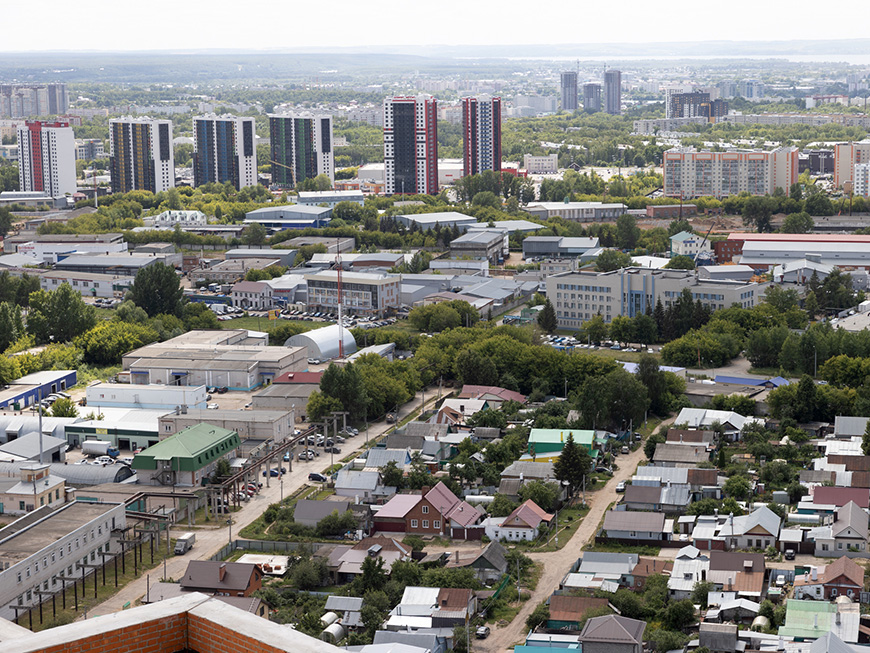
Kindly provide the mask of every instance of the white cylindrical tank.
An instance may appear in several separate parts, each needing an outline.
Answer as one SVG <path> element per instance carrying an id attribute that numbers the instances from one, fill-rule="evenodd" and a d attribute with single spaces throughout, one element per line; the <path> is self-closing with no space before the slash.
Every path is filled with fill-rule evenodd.
<path id="1" fill-rule="evenodd" d="M 464 500 L 470 504 L 489 504 L 493 502 L 495 497 L 491 495 L 467 495 Z"/>
<path id="2" fill-rule="evenodd" d="M 841 595 L 836 598 L 835 603 L 840 604 L 850 604 L 853 602 L 851 598 L 849 596 L 845 595 Z"/>
<path id="3" fill-rule="evenodd" d="M 322 631 L 320 639 L 325 642 L 336 643 L 344 639 L 346 632 L 344 628 L 341 624 L 336 622 L 330 625 Z"/>
<path id="4" fill-rule="evenodd" d="M 810 514 L 789 513 L 785 521 L 802 524 L 819 524 L 821 520 L 820 515 Z"/>
<path id="5" fill-rule="evenodd" d="M 328 612 L 321 617 L 321 621 L 324 627 L 328 627 L 339 620 L 339 616 L 334 612 Z"/>

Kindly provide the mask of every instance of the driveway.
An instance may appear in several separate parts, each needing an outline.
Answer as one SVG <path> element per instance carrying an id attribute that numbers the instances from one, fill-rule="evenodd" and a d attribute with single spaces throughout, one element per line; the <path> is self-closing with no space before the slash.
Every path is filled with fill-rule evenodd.
<path id="1" fill-rule="evenodd" d="M 621 496 L 615 489 L 618 482 L 629 480 L 633 475 L 639 463 L 645 460 L 643 446 L 628 455 L 619 456 L 617 462 L 619 469 L 604 487 L 591 494 L 587 492 L 587 502 L 591 508 L 569 542 L 561 549 L 555 552 L 535 553 L 528 554 L 535 562 L 542 564 L 543 572 L 529 600 L 524 603 L 518 615 L 504 628 L 493 627 L 490 637 L 485 640 L 474 642 L 472 648 L 476 651 L 491 653 L 506 651 L 518 643 L 522 644 L 527 630 L 525 621 L 536 606 L 548 598 L 559 586 L 560 582 L 581 554 L 581 550 L 594 536 L 607 508 Z M 674 418 L 663 421 L 661 425 L 670 425 Z"/>
<path id="2" fill-rule="evenodd" d="M 313 461 L 294 461 L 291 469 L 283 478 L 283 483 L 277 479 L 270 479 L 270 486 L 264 485 L 260 492 L 243 504 L 240 510 L 232 514 L 232 538 L 238 539 L 240 531 L 260 516 L 270 504 L 279 502 L 281 496 L 287 497 L 308 483 L 308 473 L 320 472 L 328 466 L 329 456 L 324 454 Z M 230 528 L 225 523 L 227 516 L 223 515 L 213 527 L 196 527 L 196 544 L 188 554 L 167 559 L 166 576 L 177 581 L 183 576 L 190 560 L 207 560 L 229 542 Z M 88 617 L 119 612 L 128 601 L 132 604 L 146 594 L 147 584 L 146 575 L 150 575 L 151 591 L 164 576 L 164 566 L 160 564 L 123 588 L 116 594 L 90 611 Z M 365 429 L 360 429 L 359 435 L 349 438 L 342 447 L 342 458 L 356 447 L 360 450 L 364 449 L 366 440 Z M 399 421 L 421 408 L 422 394 L 417 393 L 414 401 L 404 405 L 399 412 Z M 393 426 L 381 422 L 369 425 L 369 439 L 378 438 Z M 437 387 L 426 388 L 426 405 L 436 402 L 437 397 Z M 170 532 L 174 538 L 189 530 L 184 524 L 179 524 Z"/>

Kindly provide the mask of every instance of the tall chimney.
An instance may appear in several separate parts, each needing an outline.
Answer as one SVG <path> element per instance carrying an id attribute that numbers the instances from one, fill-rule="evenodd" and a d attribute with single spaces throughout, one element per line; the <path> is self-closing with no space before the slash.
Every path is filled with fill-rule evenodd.
<path id="1" fill-rule="evenodd" d="M 226 574 L 226 564 L 225 562 L 220 565 L 219 570 L 219 582 L 223 582 L 224 579 Z"/>
<path id="2" fill-rule="evenodd" d="M 818 571 L 817 567 L 813 566 L 811 569 L 811 577 L 814 582 L 818 579 Z"/>
<path id="3" fill-rule="evenodd" d="M 455 560 L 458 565 L 459 562 L 459 550 L 456 550 L 455 553 Z"/>

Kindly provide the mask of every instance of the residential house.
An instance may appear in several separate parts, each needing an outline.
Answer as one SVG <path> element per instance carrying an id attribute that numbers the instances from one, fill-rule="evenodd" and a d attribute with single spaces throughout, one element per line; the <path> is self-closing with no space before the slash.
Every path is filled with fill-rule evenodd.
<path id="1" fill-rule="evenodd" d="M 411 547 L 391 538 L 380 536 L 364 538 L 354 545 L 338 545 L 329 553 L 327 561 L 327 568 L 334 584 L 351 582 L 355 576 L 362 574 L 362 564 L 366 558 L 382 558 L 385 572 L 389 574 L 393 563 L 398 560 L 406 561 L 411 559 Z"/>
<path id="2" fill-rule="evenodd" d="M 255 564 L 206 560 L 191 560 L 180 582 L 182 591 L 193 591 L 222 596 L 250 597 L 253 593 L 261 588 L 263 572 L 259 566 Z"/>
<path id="3" fill-rule="evenodd" d="M 579 621 L 582 621 L 587 613 L 609 608 L 609 601 L 604 598 L 562 595 L 554 594 L 549 598 L 549 617 L 546 628 L 556 630 L 579 630 Z"/>
<path id="4" fill-rule="evenodd" d="M 525 405 L 527 397 L 518 392 L 495 386 L 487 386 L 464 384 L 458 396 L 461 399 L 482 399 L 488 401 L 491 408 L 496 409 L 505 401 L 515 401 Z"/>
<path id="5" fill-rule="evenodd" d="M 521 460 L 531 460 L 535 462 L 554 462 L 560 455 L 565 443 L 571 435 L 576 444 L 585 448 L 593 457 L 597 457 L 597 452 L 594 448 L 595 442 L 595 432 L 591 430 L 569 429 L 546 429 L 532 428 L 529 433 L 527 454 L 523 456 Z"/>
<path id="6" fill-rule="evenodd" d="M 784 625 L 778 629 L 779 637 L 806 640 L 818 639 L 829 633 L 836 635 L 844 642 L 853 644 L 857 643 L 860 623 L 860 605 L 856 603 L 834 603 L 789 599 L 786 603 L 786 616 Z M 843 646 L 835 649 L 820 649 L 823 650 L 843 650 Z"/>
<path id="7" fill-rule="evenodd" d="M 274 304 L 273 297 L 273 288 L 268 284 L 261 281 L 239 281 L 233 285 L 231 293 L 233 306 L 245 310 L 267 310 L 272 308 Z"/>
<path id="8" fill-rule="evenodd" d="M 519 506 L 508 516 L 503 518 L 493 517 L 486 519 L 484 523 L 485 534 L 492 540 L 523 541 L 530 541 L 538 538 L 542 525 L 548 527 L 554 518 L 553 514 L 547 513 L 531 500 L 527 500 Z"/>
<path id="9" fill-rule="evenodd" d="M 844 416 L 836 416 L 834 426 L 834 437 L 849 439 L 853 437 L 862 437 L 865 432 L 867 425 L 870 418 L 866 417 Z"/>
<path id="10" fill-rule="evenodd" d="M 452 639 L 452 632 L 450 638 L 436 632 L 402 632 L 382 630 L 377 630 L 374 635 L 373 646 L 378 647 L 377 653 L 446 653 L 450 650 L 449 639 Z M 367 650 L 360 653 L 369 653 Z"/>
<path id="11" fill-rule="evenodd" d="M 833 523 L 811 529 L 808 534 L 808 539 L 812 539 L 815 543 L 815 556 L 820 557 L 837 557 L 845 555 L 849 557 L 868 557 L 867 541 L 868 537 L 868 514 L 855 503 L 851 501 L 837 510 Z"/>
<path id="12" fill-rule="evenodd" d="M 506 551 L 500 543 L 494 541 L 489 543 L 479 552 L 474 552 L 471 556 L 461 557 L 459 550 L 446 564 L 446 568 L 469 568 L 474 570 L 478 580 L 486 584 L 499 580 L 507 571 Z"/>
<path id="13" fill-rule="evenodd" d="M 455 496 L 443 483 L 439 482 L 436 486 L 430 489 L 424 488 L 421 494 L 397 494 L 376 512 L 374 519 L 374 527 L 376 531 L 413 533 L 424 535 L 447 535 L 456 539 L 479 539 L 483 533 L 483 529 L 479 527 L 475 528 L 483 518 L 483 514 L 471 505 Z"/>
<path id="14" fill-rule="evenodd" d="M 674 484 L 668 483 L 664 485 L 627 485 L 621 504 L 628 510 L 662 512 L 668 514 L 682 514 L 690 503 L 690 486 L 686 484 Z"/>
<path id="15" fill-rule="evenodd" d="M 765 549 L 771 546 L 776 546 L 781 523 L 780 517 L 766 506 L 762 506 L 749 514 L 735 517 L 731 515 L 726 518 L 717 531 L 717 538 L 724 540 L 726 549 Z M 866 517 L 865 513 L 865 541 L 866 539 Z"/>
<path id="16" fill-rule="evenodd" d="M 672 571 L 667 583 L 668 590 L 670 598 L 676 600 L 690 598 L 697 582 L 705 580 L 709 571 L 710 561 L 708 555 L 693 546 L 686 546 L 679 550 L 674 560 Z"/>
<path id="17" fill-rule="evenodd" d="M 367 534 L 371 526 L 371 509 L 369 505 L 363 504 L 356 504 L 351 501 L 337 501 L 301 499 L 294 505 L 293 518 L 296 523 L 312 528 L 316 528 L 322 519 L 336 512 L 341 515 L 348 511 L 353 512 L 358 528 Z"/>
<path id="18" fill-rule="evenodd" d="M 381 475 L 379 471 L 350 470 L 344 469 L 338 472 L 334 489 L 337 496 L 347 497 L 364 501 L 371 502 L 379 496 L 383 496 L 385 489 L 382 485 Z M 396 492 L 394 487 L 392 493 Z"/>
<path id="19" fill-rule="evenodd" d="M 709 552 L 709 567 L 706 580 L 713 583 L 717 588 L 727 592 L 735 592 L 737 598 L 751 599 L 759 604 L 763 597 L 765 574 L 765 564 L 764 555 L 759 553 L 735 553 L 715 550 Z"/>
<path id="20" fill-rule="evenodd" d="M 664 485 L 668 483 L 679 485 L 688 483 L 692 496 L 692 501 L 708 498 L 722 499 L 722 487 L 725 481 L 725 477 L 719 477 L 717 468 L 709 469 L 677 467 L 666 467 L 647 465 L 638 468 L 632 479 L 632 485 Z"/>
<path id="21" fill-rule="evenodd" d="M 364 469 L 369 470 L 381 469 L 391 462 L 395 462 L 400 470 L 405 471 L 411 464 L 412 458 L 411 451 L 407 449 L 387 449 L 375 447 L 370 449 L 365 459 Z"/>
<path id="22" fill-rule="evenodd" d="M 605 515 L 602 536 L 614 540 L 630 540 L 639 544 L 660 542 L 670 540 L 673 532 L 673 519 L 666 519 L 664 513 L 609 510 Z"/>
<path id="23" fill-rule="evenodd" d="M 757 423 L 763 425 L 765 420 L 759 418 L 743 416 L 733 411 L 726 411 L 697 408 L 682 408 L 673 424 L 684 425 L 689 429 L 696 429 L 711 430 L 713 426 L 717 424 L 724 429 L 726 440 L 735 441 L 739 439 L 740 432 L 746 424 Z"/>
<path id="24" fill-rule="evenodd" d="M 710 458 L 710 453 L 706 445 L 698 444 L 661 443 L 656 446 L 651 465 L 667 467 L 696 467 L 700 464 L 709 462 Z"/>
<path id="25" fill-rule="evenodd" d="M 758 615 L 760 607 L 759 603 L 748 599 L 740 598 L 736 598 L 723 601 L 718 607 L 708 610 L 705 616 L 705 622 L 710 621 L 730 622 L 735 623 L 750 624 Z"/>
<path id="26" fill-rule="evenodd" d="M 700 624 L 699 637 L 699 645 L 707 648 L 712 653 L 734 653 L 745 647 L 745 643 L 741 643 L 738 638 L 738 625 L 734 624 L 721 624 L 704 622 Z"/>
<path id="27" fill-rule="evenodd" d="M 602 589 L 615 592 L 625 579 L 638 564 L 639 558 L 638 554 L 607 553 L 599 552 L 584 552 L 582 556 L 563 579 L 560 585 L 560 590 L 585 589 L 589 590 Z"/>
<path id="28" fill-rule="evenodd" d="M 445 424 L 449 426 L 465 425 L 467 419 L 478 413 L 491 407 L 489 403 L 486 399 L 467 399 L 450 398 L 445 399 L 438 411 L 430 418 L 429 422 L 436 424 Z"/>
<path id="29" fill-rule="evenodd" d="M 669 429 L 666 436 L 667 443 L 703 444 L 712 449 L 716 444 L 716 432 L 709 430 L 670 429 Z"/>
<path id="30" fill-rule="evenodd" d="M 615 615 L 589 618 L 581 632 L 579 639 L 583 653 L 613 653 L 617 651 L 621 653 L 643 653 L 643 637 L 646 626 L 646 622 Z"/>
<path id="31" fill-rule="evenodd" d="M 850 502 L 854 502 L 860 508 L 866 510 L 870 505 L 870 489 L 857 487 L 823 486 L 815 486 L 810 488 L 810 494 L 801 498 L 796 511 L 803 514 L 815 514 L 823 516 L 833 515 L 835 511 Z"/>
<path id="32" fill-rule="evenodd" d="M 864 583 L 865 569 L 846 556 L 843 556 L 831 564 L 820 567 L 811 567 L 809 572 L 795 576 L 794 585 L 794 596 L 799 599 L 810 598 L 821 600 L 833 600 L 840 596 L 847 596 L 854 599 L 864 590 Z"/>
<path id="33" fill-rule="evenodd" d="M 672 575 L 672 571 L 674 565 L 673 561 L 660 560 L 656 558 L 644 557 L 640 557 L 638 562 L 625 579 L 625 583 L 629 589 L 637 591 L 643 591 L 647 579 L 654 574 L 662 574 L 668 576 Z"/>
<path id="34" fill-rule="evenodd" d="M 498 493 L 503 494 L 515 501 L 519 500 L 519 491 L 525 484 L 533 481 L 550 482 L 558 482 L 554 475 L 554 463 L 549 462 L 516 461 L 502 470 Z M 560 499 L 564 500 L 567 494 L 567 488 L 561 486 Z"/>

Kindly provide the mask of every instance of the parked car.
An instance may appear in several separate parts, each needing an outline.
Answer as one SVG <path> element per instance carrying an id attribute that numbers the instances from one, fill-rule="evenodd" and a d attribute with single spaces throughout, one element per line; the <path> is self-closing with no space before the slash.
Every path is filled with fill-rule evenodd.
<path id="1" fill-rule="evenodd" d="M 625 492 L 626 486 L 626 482 L 624 481 L 620 481 L 616 486 L 615 490 L 619 493 Z"/>
<path id="2" fill-rule="evenodd" d="M 217 389 L 217 393 L 220 394 L 224 394 L 228 392 L 229 391 L 228 387 L 221 387 Z"/>
<path id="3" fill-rule="evenodd" d="M 787 560 L 794 560 L 796 555 L 794 550 L 792 549 L 787 549 L 784 554 L 784 558 Z"/>
<path id="4" fill-rule="evenodd" d="M 476 638 L 480 639 L 484 639 L 488 637 L 490 633 L 490 627 L 486 626 L 481 626 L 476 629 L 475 634 Z"/>
<path id="5" fill-rule="evenodd" d="M 216 403 L 211 403 L 207 405 L 208 410 L 209 409 L 215 409 L 213 410 L 219 409 L 219 405 Z"/>
<path id="6" fill-rule="evenodd" d="M 321 482 L 326 482 L 327 480 L 326 476 L 320 473 L 313 472 L 308 475 L 308 481 Z"/>
<path id="7" fill-rule="evenodd" d="M 308 364 L 313 365 L 321 364 L 320 363 L 321 361 L 319 359 L 315 358 L 309 358 L 308 360 Z"/>
<path id="8" fill-rule="evenodd" d="M 285 473 L 285 472 L 284 468 L 278 469 L 273 468 L 269 470 L 269 475 L 273 477 L 278 477 Z M 263 477 L 267 476 L 267 472 L 265 469 L 262 473 Z"/>
<path id="9" fill-rule="evenodd" d="M 324 448 L 325 453 L 337 453 L 335 454 L 341 453 L 341 449 L 337 447 L 333 446 L 329 447 Z"/>

